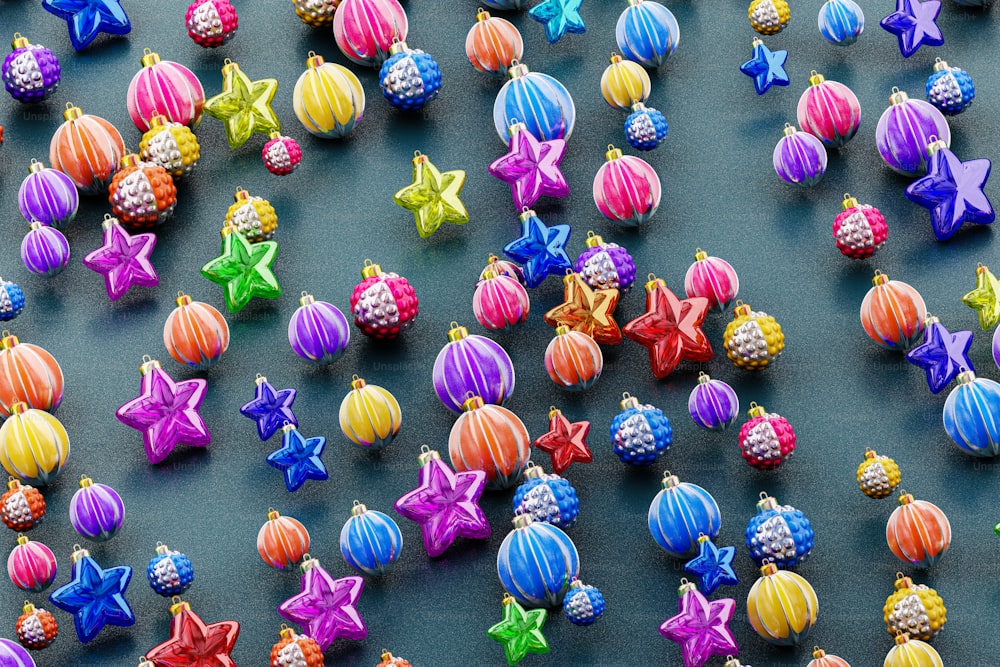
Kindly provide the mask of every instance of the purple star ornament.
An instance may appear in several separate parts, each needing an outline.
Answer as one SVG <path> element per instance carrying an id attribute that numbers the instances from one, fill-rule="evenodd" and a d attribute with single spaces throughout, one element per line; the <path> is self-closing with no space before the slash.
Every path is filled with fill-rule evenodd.
<path id="1" fill-rule="evenodd" d="M 117 418 L 124 424 L 141 432 L 148 459 L 153 464 L 161 463 L 180 443 L 203 448 L 211 442 L 210 434 L 199 413 L 207 387 L 207 382 L 201 378 L 176 382 L 162 369 L 159 362 L 146 357 L 139 370 L 142 375 L 140 395 L 120 407 L 116 413 Z"/>
<path id="2" fill-rule="evenodd" d="M 968 355 L 973 336 L 971 331 L 950 332 L 942 325 L 937 317 L 928 316 L 925 322 L 925 326 L 923 343 L 912 349 L 906 355 L 907 360 L 925 371 L 930 391 L 935 394 L 940 393 L 963 371 L 975 371 Z"/>
<path id="3" fill-rule="evenodd" d="M 283 618 L 302 627 L 307 635 L 316 641 L 324 652 L 337 639 L 361 640 L 367 636 L 368 630 L 356 607 L 365 583 L 361 576 L 351 576 L 335 579 L 324 569 L 316 559 L 308 558 L 302 562 L 301 592 L 283 602 L 277 611 Z"/>
<path id="4" fill-rule="evenodd" d="M 130 235 L 116 218 L 106 214 L 103 224 L 103 245 L 84 257 L 83 263 L 86 267 L 104 276 L 107 294 L 111 300 L 119 300 L 132 286 L 153 287 L 159 284 L 159 277 L 151 262 L 151 255 L 156 244 L 156 236 L 151 233 Z"/>
<path id="5" fill-rule="evenodd" d="M 292 388 L 276 390 L 263 375 L 257 374 L 255 381 L 256 387 L 255 398 L 240 408 L 240 413 L 244 416 L 255 421 L 260 439 L 265 442 L 286 424 L 298 426 L 297 418 L 292 410 L 292 406 L 295 400 L 297 392 Z"/>
<path id="6" fill-rule="evenodd" d="M 928 174 L 906 188 L 906 197 L 929 211 L 934 234 L 939 241 L 948 240 L 966 222 L 974 224 L 992 224 L 996 218 L 993 208 L 983 190 L 991 170 L 991 162 L 987 159 L 976 159 L 963 162 L 941 141 L 934 141 L 928 147 Z"/>
<path id="7" fill-rule="evenodd" d="M 418 460 L 421 465 L 419 473 L 419 486 L 398 499 L 394 506 L 395 510 L 404 517 L 420 524 L 425 547 L 429 556 L 436 557 L 448 549 L 457 537 L 476 539 L 487 539 L 491 533 L 491 528 L 479 504 L 479 500 L 485 488 L 486 476 L 482 470 L 470 470 L 456 473 L 443 462 L 438 452 L 429 449 L 424 446 Z"/>
<path id="8" fill-rule="evenodd" d="M 488 169 L 490 174 L 509 185 L 515 207 L 519 210 L 532 207 L 542 196 L 565 197 L 571 192 L 560 167 L 566 148 L 566 142 L 561 139 L 539 141 L 532 133 L 528 132 L 525 123 L 516 122 L 507 128 L 510 137 L 508 153 L 490 164 Z"/>
<path id="9" fill-rule="evenodd" d="M 683 581 L 678 591 L 680 596 L 678 614 L 666 620 L 659 628 L 661 634 L 680 646 L 685 667 L 700 667 L 705 664 L 711 656 L 730 656 L 738 654 L 739 648 L 735 638 L 728 626 L 735 611 L 735 600 L 729 598 L 709 601 L 698 590 L 695 584 Z"/>
<path id="10" fill-rule="evenodd" d="M 896 0 L 896 11 L 883 18 L 880 22 L 882 28 L 897 36 L 900 51 L 904 58 L 911 57 L 922 45 L 931 46 L 941 46 L 944 42 L 943 36 L 936 23 L 941 7 L 940 0 Z"/>

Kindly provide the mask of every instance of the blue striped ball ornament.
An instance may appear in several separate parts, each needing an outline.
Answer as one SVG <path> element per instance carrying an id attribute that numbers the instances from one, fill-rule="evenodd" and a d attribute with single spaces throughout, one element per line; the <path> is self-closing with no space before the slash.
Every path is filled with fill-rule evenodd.
<path id="1" fill-rule="evenodd" d="M 697 554 L 699 550 L 698 537 L 703 534 L 712 540 L 717 536 L 721 527 L 721 514 L 715 499 L 707 490 L 693 483 L 681 482 L 678 477 L 666 472 L 663 478 L 661 490 L 651 502 L 648 513 L 648 528 L 654 540 L 673 557 L 686 560 Z"/>
<path id="2" fill-rule="evenodd" d="M 536 522 L 529 514 L 520 514 L 513 519 L 514 528 L 505 538 L 500 547 L 497 559 L 497 570 L 500 581 L 506 591 L 524 606 L 533 608 L 561 606 L 573 579 L 578 576 L 580 568 L 579 555 L 573 542 L 560 528 L 544 522 Z"/>
<path id="3" fill-rule="evenodd" d="M 820 9 L 818 16 L 819 31 L 826 40 L 835 45 L 847 46 L 855 43 L 864 30 L 865 22 L 864 14 L 860 6 L 853 0 L 827 0 Z"/>
<path id="4" fill-rule="evenodd" d="M 972 371 L 964 371 L 957 376 L 958 385 L 949 393 L 943 411 L 943 418 L 945 430 L 958 447 L 968 454 L 977 457 L 994 457 L 1000 454 L 1000 384 L 989 379 L 976 377 Z"/>
<path id="5" fill-rule="evenodd" d="M 402 547 L 402 534 L 394 520 L 382 512 L 367 509 L 365 505 L 357 503 L 352 507 L 350 516 L 343 526 L 340 536 L 340 544 L 341 552 L 348 565 L 365 575 L 378 576 L 385 574 L 392 570 L 399 558 Z"/>
<path id="6" fill-rule="evenodd" d="M 673 13 L 662 4 L 649 0 L 628 0 L 628 6 L 619 17 L 616 26 L 616 40 L 622 56 L 649 68 L 656 68 L 666 62 L 673 54 L 678 44 L 680 35 L 679 26 Z"/>

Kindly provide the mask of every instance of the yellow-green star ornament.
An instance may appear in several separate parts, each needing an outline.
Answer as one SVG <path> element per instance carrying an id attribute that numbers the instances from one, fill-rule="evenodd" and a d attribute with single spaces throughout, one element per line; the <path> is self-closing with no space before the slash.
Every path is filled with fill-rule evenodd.
<path id="1" fill-rule="evenodd" d="M 412 184 L 396 192 L 393 198 L 398 205 L 412 212 L 415 219 L 418 232 L 421 238 L 429 238 L 443 223 L 456 224 L 466 224 L 469 220 L 469 215 L 459 196 L 466 179 L 466 173 L 461 170 L 441 172 L 431 163 L 427 156 L 416 151 L 412 160 L 413 168 Z"/>
<path id="2" fill-rule="evenodd" d="M 963 296 L 962 300 L 964 304 L 978 312 L 979 322 L 983 330 L 990 330 L 1000 322 L 1000 282 L 987 266 L 979 264 L 976 270 L 976 288 Z"/>
<path id="3" fill-rule="evenodd" d="M 241 70 L 238 64 L 227 59 L 222 69 L 224 79 L 222 92 L 206 101 L 204 107 L 204 112 L 224 123 L 229 145 L 234 149 L 241 147 L 254 133 L 268 135 L 272 132 L 280 132 L 281 125 L 271 106 L 279 84 L 276 79 L 270 78 L 253 81 Z"/>
<path id="4" fill-rule="evenodd" d="M 508 665 L 516 665 L 522 661 L 528 653 L 544 654 L 549 652 L 549 645 L 541 631 L 547 617 L 547 611 L 543 609 L 526 610 L 508 593 L 503 599 L 503 620 L 489 628 L 487 635 L 493 640 L 503 644 L 505 655 Z"/>
<path id="5" fill-rule="evenodd" d="M 232 226 L 227 226 L 222 231 L 222 248 L 219 256 L 202 267 L 201 273 L 205 278 L 223 287 L 227 308 L 232 313 L 236 313 L 243 309 L 254 297 L 272 299 L 280 297 L 282 290 L 271 268 L 275 260 L 278 249 L 277 243 L 272 241 L 264 241 L 252 244 Z"/>

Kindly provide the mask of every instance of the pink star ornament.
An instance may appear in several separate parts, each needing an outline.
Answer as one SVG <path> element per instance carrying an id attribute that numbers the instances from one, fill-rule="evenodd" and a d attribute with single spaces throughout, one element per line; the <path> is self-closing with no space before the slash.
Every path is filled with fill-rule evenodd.
<path id="1" fill-rule="evenodd" d="M 283 618 L 304 628 L 306 634 L 317 642 L 322 650 L 326 651 L 335 640 L 342 638 L 359 641 L 367 636 L 368 630 L 356 607 L 365 583 L 361 576 L 351 576 L 335 579 L 314 558 L 307 558 L 302 564 L 301 592 L 282 603 L 277 611 Z"/>
<path id="2" fill-rule="evenodd" d="M 107 294 L 111 300 L 119 300 L 132 286 L 153 287 L 159 284 L 159 277 L 151 262 L 151 256 L 156 244 L 156 236 L 151 233 L 130 235 L 116 218 L 106 214 L 103 224 L 103 245 L 84 257 L 83 264 L 88 268 L 104 276 Z"/>
<path id="3" fill-rule="evenodd" d="M 678 614 L 666 620 L 659 628 L 661 634 L 680 646 L 685 667 L 700 667 L 705 664 L 711 656 L 730 656 L 738 654 L 739 648 L 735 638 L 728 626 L 732 619 L 735 609 L 735 600 L 728 598 L 709 601 L 697 588 L 695 584 L 682 580 L 682 584 L 678 591 L 680 598 L 678 606 Z"/>
<path id="4" fill-rule="evenodd" d="M 566 150 L 566 142 L 561 139 L 539 141 L 532 133 L 528 132 L 525 124 L 517 121 L 508 128 L 510 139 L 508 153 L 491 163 L 488 169 L 490 174 L 509 185 L 515 207 L 519 210 L 532 207 L 542 196 L 565 197 L 571 192 L 559 166 Z"/>

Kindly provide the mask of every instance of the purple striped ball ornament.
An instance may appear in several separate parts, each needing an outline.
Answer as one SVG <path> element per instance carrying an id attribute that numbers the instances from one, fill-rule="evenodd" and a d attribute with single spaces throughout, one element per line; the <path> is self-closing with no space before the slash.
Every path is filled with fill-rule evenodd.
<path id="1" fill-rule="evenodd" d="M 16 642 L 8 639 L 0 638 L 0 667 L 36 667 L 36 664 L 28 652 Z"/>
<path id="2" fill-rule="evenodd" d="M 29 168 L 29 173 L 21 183 L 18 194 L 18 203 L 21 214 L 28 222 L 37 221 L 61 229 L 73 220 L 78 211 L 79 195 L 76 186 L 69 177 L 57 169 L 45 167 L 43 163 L 33 159 Z"/>
<path id="3" fill-rule="evenodd" d="M 68 241 L 58 229 L 38 221 L 32 221 L 29 231 L 22 240 L 21 249 L 21 258 L 26 268 L 32 273 L 47 277 L 53 276 L 63 271 L 68 264 L 70 257 L 70 249 Z"/>
<path id="4" fill-rule="evenodd" d="M 506 351 L 497 343 L 485 337 L 469 334 L 467 328 L 453 323 L 448 332 L 448 343 L 439 353 L 433 366 L 433 381 L 436 394 L 446 407 L 456 413 L 463 413 L 463 402 L 470 396 L 480 396 L 485 403 L 501 405 L 511 396 L 516 381 L 512 362 Z"/>
<path id="5" fill-rule="evenodd" d="M 794 126 L 786 123 L 783 132 L 783 136 L 776 145 L 773 154 L 773 166 L 778 176 L 787 183 L 801 187 L 810 187 L 818 183 L 823 177 L 827 164 L 827 154 L 825 146 L 817 137 L 805 132 L 798 132 Z"/>
<path id="6" fill-rule="evenodd" d="M 731 386 L 720 380 L 715 380 L 703 372 L 698 376 L 698 383 L 690 394 L 688 404 L 690 416 L 699 427 L 715 431 L 722 431 L 734 423 L 739 413 L 739 402 L 737 394 Z"/>
<path id="7" fill-rule="evenodd" d="M 81 536 L 96 542 L 103 542 L 112 538 L 122 528 L 124 517 L 124 504 L 119 494 L 109 486 L 94 482 L 84 475 L 79 482 L 79 487 L 70 502 L 70 519 L 74 528 Z"/>
<path id="8" fill-rule="evenodd" d="M 7 572 L 12 583 L 20 589 L 37 593 L 46 590 L 55 580 L 57 573 L 57 561 L 52 551 L 45 545 L 40 542 L 32 541 L 24 535 L 18 535 L 17 544 L 8 556 L 7 563 Z"/>
<path id="9" fill-rule="evenodd" d="M 340 358 L 346 349 L 350 339 L 350 328 L 347 318 L 336 306 L 324 301 L 318 301 L 310 294 L 303 292 L 299 301 L 300 306 L 291 317 L 288 327 L 288 338 L 293 351 L 302 359 L 318 365 L 328 365 Z"/>
<path id="10" fill-rule="evenodd" d="M 906 93 L 894 88 L 889 99 L 890 105 L 883 113 L 878 122 L 876 130 L 876 139 L 878 151 L 887 165 L 895 172 L 905 175 L 916 176 L 926 172 L 929 158 L 928 146 L 936 140 L 944 141 L 945 147 L 950 147 L 951 133 L 946 119 L 938 109 L 926 101 L 908 98 Z"/>

